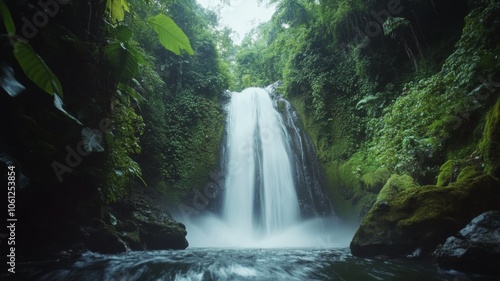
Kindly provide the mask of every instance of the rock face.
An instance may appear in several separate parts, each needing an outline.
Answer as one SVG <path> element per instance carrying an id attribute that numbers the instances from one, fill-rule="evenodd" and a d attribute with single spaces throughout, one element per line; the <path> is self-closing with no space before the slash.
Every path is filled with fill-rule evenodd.
<path id="1" fill-rule="evenodd" d="M 453 183 L 446 187 L 424 186 L 403 191 L 383 203 L 375 204 L 362 221 L 350 245 L 351 251 L 353 255 L 366 257 L 382 255 L 392 257 L 403 257 L 412 256 L 412 253 L 419 252 L 421 256 L 430 255 L 438 245 L 444 243 L 447 238 L 457 232 L 475 217 L 484 212 L 492 210 L 500 210 L 500 182 L 492 176 L 482 176 L 466 181 Z"/>
<path id="2" fill-rule="evenodd" d="M 119 237 L 127 242 L 132 250 L 140 250 L 147 249 L 151 250 L 174 249 L 184 249 L 188 247 L 188 243 L 185 237 L 187 233 L 185 226 L 181 223 L 174 220 L 167 211 L 160 208 L 161 204 L 157 202 L 153 202 L 149 197 L 136 194 L 133 198 L 121 202 L 113 207 L 112 211 L 116 216 L 117 220 L 116 225 L 116 229 Z"/>
<path id="3" fill-rule="evenodd" d="M 130 198 L 122 200 L 106 210 L 102 220 L 98 220 L 96 225 L 82 227 L 80 231 L 83 235 L 84 246 L 89 250 L 106 254 L 123 252 L 129 250 L 153 250 L 176 249 L 184 249 L 188 247 L 188 243 L 185 237 L 187 233 L 185 226 L 172 218 L 167 211 L 160 208 L 161 204 L 152 201 L 151 197 L 140 194 L 135 194 Z"/>
<path id="4" fill-rule="evenodd" d="M 472 273 L 476 273 L 500 275 L 500 212 L 496 211 L 490 211 L 480 215 L 473 220 L 455 236 L 449 237 L 444 245 L 434 252 L 441 267 Z"/>

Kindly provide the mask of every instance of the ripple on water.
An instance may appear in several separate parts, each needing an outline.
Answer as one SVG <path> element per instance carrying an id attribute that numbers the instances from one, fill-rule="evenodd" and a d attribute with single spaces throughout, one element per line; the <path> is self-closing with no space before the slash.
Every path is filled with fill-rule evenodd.
<path id="1" fill-rule="evenodd" d="M 68 261 L 56 261 L 20 264 L 19 268 L 25 280 L 50 281 L 162 281 L 219 281 L 230 280 L 253 281 L 305 280 L 314 281 L 332 280 L 337 281 L 366 281 L 371 280 L 398 281 L 402 280 L 409 281 L 453 281 L 457 280 L 472 281 L 492 281 L 498 279 L 472 276 L 439 270 L 434 264 L 407 260 L 390 260 L 362 259 L 351 256 L 348 248 L 316 249 L 211 249 L 196 248 L 182 251 L 158 251 L 132 252 L 115 255 L 102 255 L 91 253 L 83 254 L 78 260 Z"/>

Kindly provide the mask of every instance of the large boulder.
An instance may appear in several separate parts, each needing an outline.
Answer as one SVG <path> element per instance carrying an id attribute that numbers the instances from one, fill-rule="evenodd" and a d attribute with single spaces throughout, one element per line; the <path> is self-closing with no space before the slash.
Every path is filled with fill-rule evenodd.
<path id="1" fill-rule="evenodd" d="M 398 194 L 374 205 L 362 221 L 350 245 L 351 251 L 353 255 L 366 257 L 382 255 L 392 257 L 406 257 L 415 253 L 422 255 L 429 255 L 434 251 L 438 244 L 442 244 L 447 238 L 457 232 L 475 217 L 484 212 L 491 210 L 500 210 L 500 181 L 492 176 L 481 176 L 470 180 L 453 183 L 446 187 L 428 186 L 417 187 L 405 190 Z"/>
<path id="2" fill-rule="evenodd" d="M 491 211 L 482 214 L 474 219 L 456 235 L 448 238 L 445 244 L 436 251 L 437 262 L 443 267 L 471 273 L 491 274 L 500 275 L 500 212 L 496 211 Z"/>
<path id="3" fill-rule="evenodd" d="M 166 209 L 162 209 L 160 203 L 155 201 L 148 196 L 140 194 L 136 194 L 132 197 L 121 201 L 113 206 L 112 211 L 115 213 L 118 220 L 116 227 L 121 238 L 129 244 L 131 249 L 136 250 L 140 250 L 147 249 L 151 250 L 174 249 L 184 249 L 188 247 L 188 243 L 186 239 L 187 232 L 184 224 L 176 221 L 172 218 Z"/>
<path id="4" fill-rule="evenodd" d="M 170 249 L 184 249 L 188 247 L 188 243 L 185 237 L 187 233 L 185 226 L 181 223 L 177 222 L 173 220 L 163 221 L 164 222 L 156 221 L 143 221 L 138 223 L 139 229 L 139 234 L 141 238 L 141 241 L 145 244 L 147 249 L 153 250 Z"/>
<path id="5" fill-rule="evenodd" d="M 127 251 L 127 244 L 122 240 L 114 229 L 110 227 L 104 227 L 96 229 L 87 228 L 83 231 L 89 230 L 88 234 L 84 240 L 85 245 L 88 250 L 105 254 L 111 254 L 123 252 Z"/>
<path id="6" fill-rule="evenodd" d="M 184 249 L 188 247 L 188 243 L 186 239 L 187 232 L 185 227 L 182 223 L 175 221 L 161 203 L 154 200 L 153 196 L 135 192 L 128 197 L 120 200 L 104 211 L 100 219 L 93 220 L 92 224 L 86 227 L 81 227 L 80 231 L 84 238 L 84 246 L 89 250 L 106 254 L 122 252 L 129 250 L 151 250 Z"/>

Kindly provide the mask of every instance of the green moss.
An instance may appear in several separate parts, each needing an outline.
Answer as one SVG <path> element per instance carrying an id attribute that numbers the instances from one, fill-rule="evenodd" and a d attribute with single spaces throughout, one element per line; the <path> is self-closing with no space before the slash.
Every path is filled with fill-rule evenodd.
<path id="1" fill-rule="evenodd" d="M 391 175 L 390 171 L 386 168 L 385 167 L 375 170 L 377 171 L 367 173 L 362 176 L 362 180 L 366 186 L 370 191 L 373 191 L 378 192 L 384 185 L 390 177 Z"/>
<path id="2" fill-rule="evenodd" d="M 440 173 L 439 173 L 436 185 L 437 186 L 439 187 L 446 186 L 452 182 L 453 176 L 454 171 L 457 166 L 457 165 L 456 161 L 450 160 L 447 161 L 447 162 L 440 167 Z"/>
<path id="3" fill-rule="evenodd" d="M 412 189 L 418 186 L 415 181 L 411 176 L 407 175 L 403 175 L 393 174 L 387 181 L 380 191 L 377 197 L 376 202 L 377 203 L 388 200 L 401 192 L 405 190 Z"/>
<path id="4" fill-rule="evenodd" d="M 375 204 L 363 220 L 351 243 L 351 249 L 354 255 L 372 255 L 405 256 L 409 254 L 417 248 L 422 248 L 426 255 L 431 253 L 439 243 L 443 243 L 447 238 L 465 226 L 474 217 L 486 211 L 493 210 L 500 210 L 500 196 L 499 181 L 491 176 L 480 176 L 469 181 L 455 182 L 446 187 L 439 187 L 432 185 L 404 190 L 388 200 L 386 204 Z"/>
<path id="5" fill-rule="evenodd" d="M 299 116 L 301 117 L 304 127 L 307 128 L 307 131 L 317 150 L 318 157 L 321 161 L 324 157 L 321 157 L 321 147 L 323 147 L 319 142 L 319 135 L 318 130 L 313 121 L 307 113 L 304 101 L 299 97 L 290 97 L 289 100 L 290 102 L 296 110 Z"/>
<path id="6" fill-rule="evenodd" d="M 472 182 L 456 182 L 447 187 L 442 190 L 437 190 L 435 186 L 428 186 L 420 190 L 413 192 L 405 193 L 404 196 L 398 197 L 395 201 L 395 205 L 399 206 L 403 209 L 411 205 L 415 205 L 415 211 L 408 217 L 399 221 L 398 224 L 403 226 L 418 223 L 440 217 L 446 218 L 446 214 L 453 213 L 460 215 L 461 210 L 466 216 L 468 212 L 460 208 L 466 208 L 468 204 L 472 205 L 476 204 L 481 205 L 479 198 L 483 198 L 485 205 L 481 208 L 488 210 L 495 200 L 485 200 L 489 192 L 482 192 L 482 194 L 477 194 L 478 198 L 474 197 L 475 190 L 483 189 L 483 186 L 487 186 L 487 188 L 498 188 L 498 182 L 487 176 L 476 177 Z M 451 198 L 465 198 L 469 196 L 471 200 L 465 200 L 463 205 Z M 499 196 L 499 191 L 490 193 L 493 196 Z M 463 219 L 464 223 L 469 219 Z"/>
<path id="7" fill-rule="evenodd" d="M 334 209 L 336 214 L 340 217 L 345 218 L 350 218 L 353 214 L 352 209 L 353 209 L 352 205 L 349 200 L 353 195 L 352 189 L 348 187 L 343 185 L 340 179 L 339 170 L 339 164 L 335 161 L 333 161 L 324 166 L 324 170 L 329 189 L 330 198 Z"/>
<path id="8" fill-rule="evenodd" d="M 457 182 L 462 182 L 476 177 L 480 174 L 474 166 L 467 166 L 462 169 L 461 170 L 459 176 L 458 174 Z"/>
<path id="9" fill-rule="evenodd" d="M 479 149 L 484 160 L 485 164 L 485 174 L 498 175 L 499 171 L 500 163 L 500 97 L 492 108 L 491 108 L 486 117 L 486 121 L 483 136 L 479 143 Z"/>

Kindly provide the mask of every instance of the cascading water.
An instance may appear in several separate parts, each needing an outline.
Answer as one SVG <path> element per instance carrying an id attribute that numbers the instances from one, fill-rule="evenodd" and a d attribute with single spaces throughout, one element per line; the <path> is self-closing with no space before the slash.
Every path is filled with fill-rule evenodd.
<path id="1" fill-rule="evenodd" d="M 249 88 L 240 93 L 233 93 L 228 113 L 227 143 L 228 159 L 227 165 L 228 169 L 225 184 L 225 192 L 223 210 L 223 217 L 228 226 L 248 235 L 271 234 L 298 223 L 300 216 L 298 200 L 293 177 L 290 142 L 284 123 L 280 115 L 275 109 L 269 94 L 266 90 L 258 88 Z"/>
<path id="2" fill-rule="evenodd" d="M 232 93 L 227 108 L 226 134 L 223 149 L 222 162 L 223 180 L 218 183 L 222 186 L 222 193 L 219 214 L 206 214 L 194 222 L 188 222 L 188 239 L 191 245 L 200 246 L 247 246 L 252 247 L 317 246 L 318 232 L 325 229 L 325 222 L 331 223 L 334 216 L 329 202 L 321 187 L 320 169 L 312 143 L 305 133 L 298 126 L 299 120 L 295 111 L 288 101 L 273 93 L 274 84 L 266 88 L 249 88 L 239 93 Z"/>

